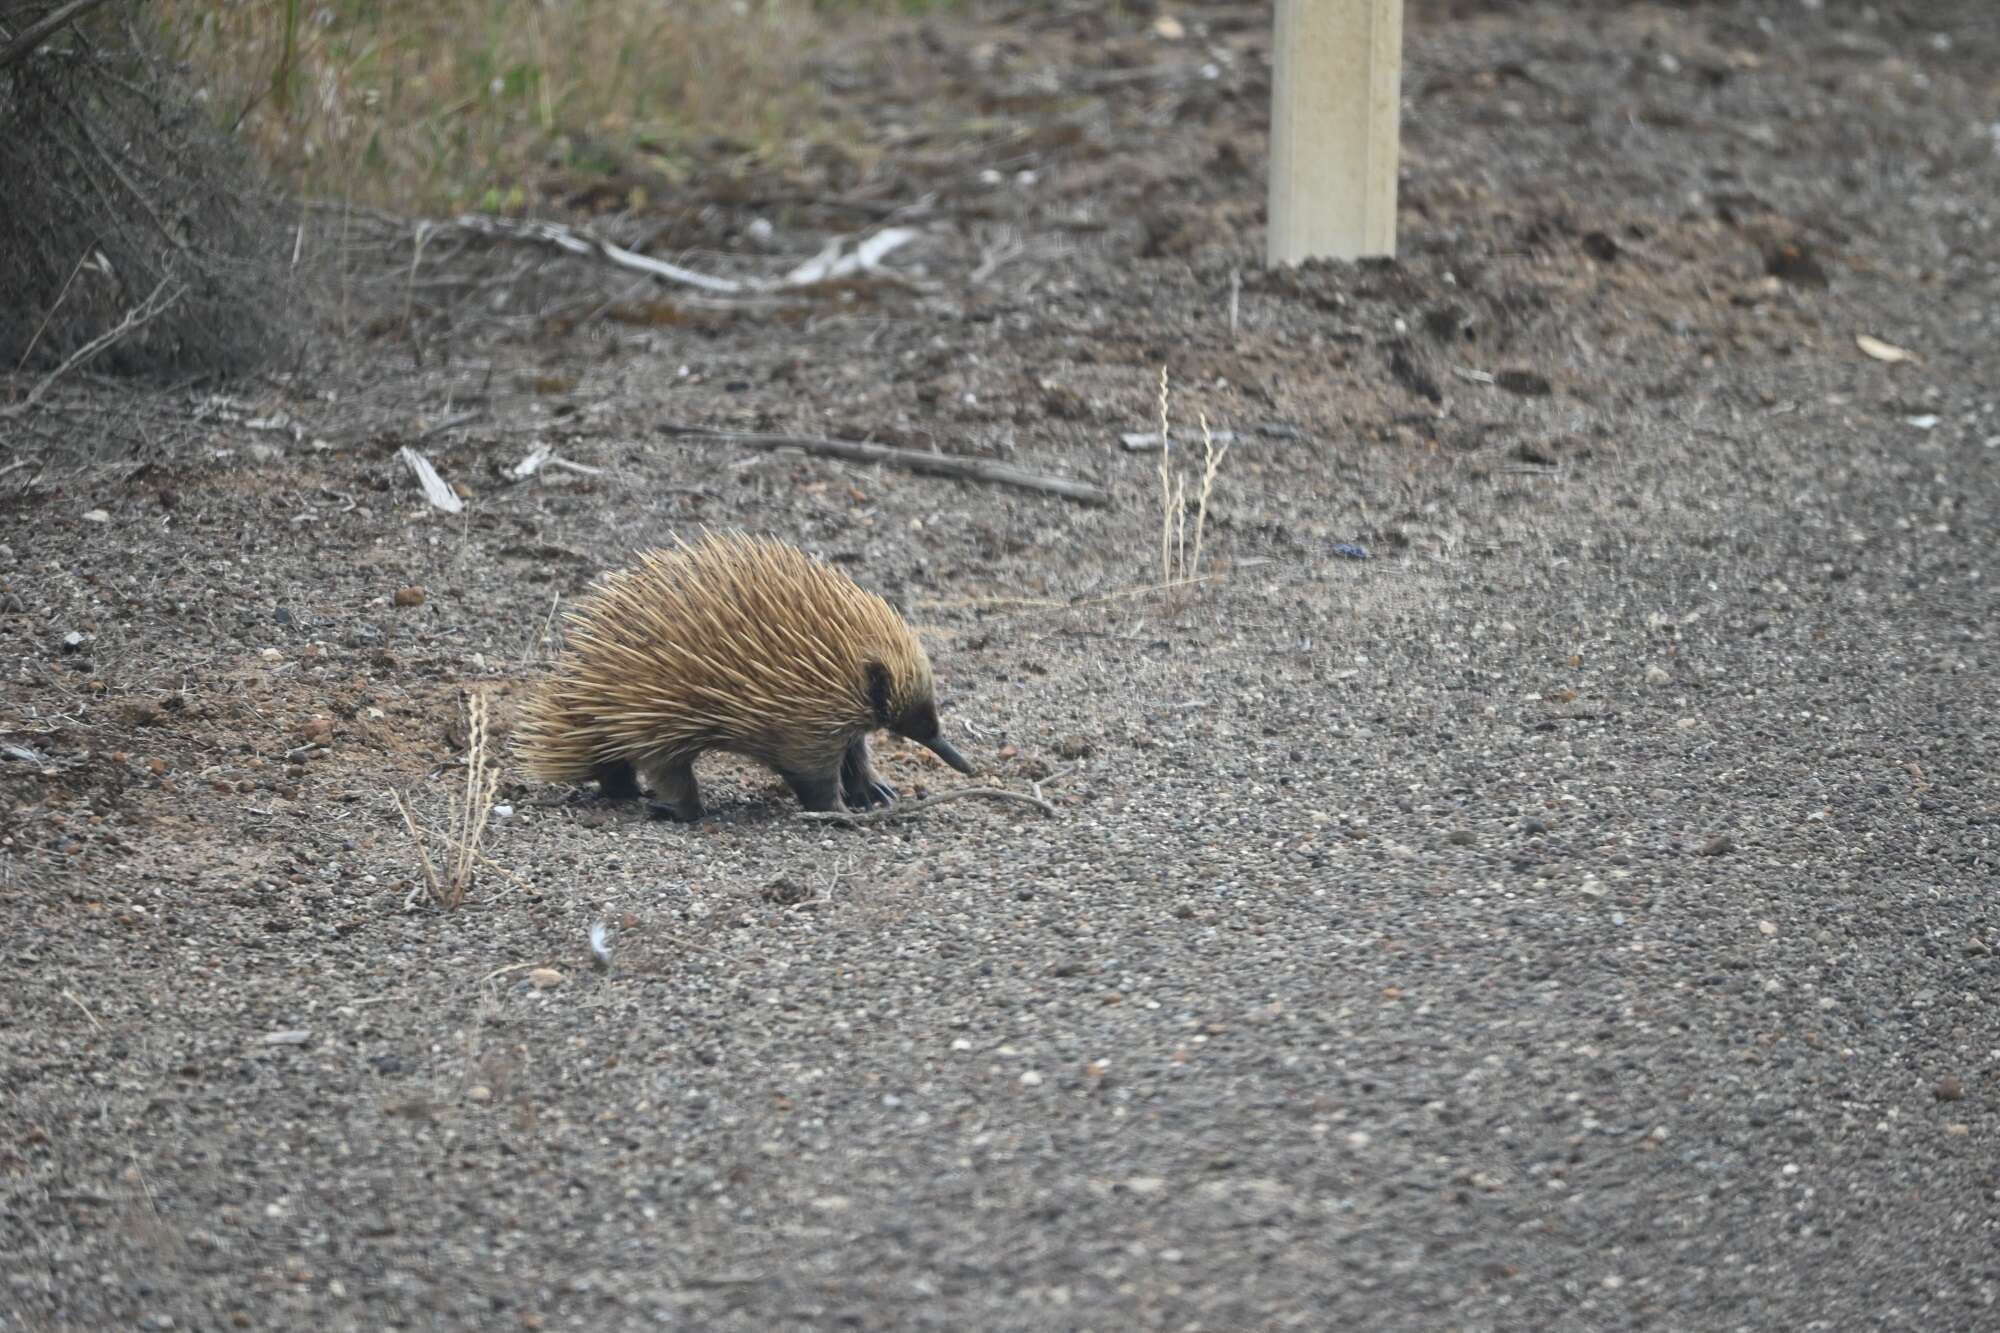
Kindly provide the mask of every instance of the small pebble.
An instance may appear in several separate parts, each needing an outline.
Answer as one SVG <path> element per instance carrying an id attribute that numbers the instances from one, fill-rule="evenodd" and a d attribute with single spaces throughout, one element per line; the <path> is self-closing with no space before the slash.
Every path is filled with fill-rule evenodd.
<path id="1" fill-rule="evenodd" d="M 1024 1087 L 1036 1087 L 1041 1085 L 1043 1081 L 1043 1076 L 1035 1070 L 1027 1070 L 1022 1072 L 1019 1078 L 1020 1085 Z"/>
<path id="2" fill-rule="evenodd" d="M 563 974 L 557 969 L 546 967 L 538 967 L 528 972 L 528 980 L 537 989 L 546 990 L 561 984 L 564 979 Z"/>
<path id="3" fill-rule="evenodd" d="M 414 607 L 424 603 L 427 595 L 424 587 L 412 585 L 398 589 L 393 596 L 393 604 L 398 607 Z"/>
<path id="4" fill-rule="evenodd" d="M 88 511 L 82 515 L 84 521 L 101 524 L 110 522 L 110 516 L 106 510 L 100 508 Z"/>
<path id="5" fill-rule="evenodd" d="M 1961 1080 L 1954 1076 L 1947 1075 L 1937 1081 L 1933 1088 L 1933 1097 L 1939 1101 L 1959 1101 L 1965 1096 L 1965 1089 Z"/>
<path id="6" fill-rule="evenodd" d="M 294 1046 L 305 1045 L 310 1039 L 313 1032 L 309 1029 L 278 1030 L 261 1037 L 261 1044 L 269 1046 L 290 1045 Z"/>
<path id="7" fill-rule="evenodd" d="M 1699 855 L 1709 857 L 1724 855 L 1734 850 L 1733 838 L 1726 834 L 1718 834 L 1708 839 L 1699 850 Z"/>
<path id="8" fill-rule="evenodd" d="M 1671 678 L 1669 673 L 1663 668 L 1655 664 L 1647 667 L 1645 675 L 1647 682 L 1654 685 L 1662 685 L 1668 683 Z"/>

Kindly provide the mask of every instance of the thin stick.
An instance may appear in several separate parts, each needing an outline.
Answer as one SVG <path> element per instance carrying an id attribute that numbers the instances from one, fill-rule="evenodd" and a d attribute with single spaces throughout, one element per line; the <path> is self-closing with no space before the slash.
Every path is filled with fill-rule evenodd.
<path id="1" fill-rule="evenodd" d="M 4 49 L 0 49 L 0 71 L 10 67 L 28 56 L 59 28 L 102 4 L 106 0 L 72 0 L 26 29 Z"/>
<path id="2" fill-rule="evenodd" d="M 1031 805 L 1052 818 L 1058 812 L 1051 803 L 1037 796 L 996 787 L 957 788 L 913 802 L 899 802 L 867 812 L 801 812 L 797 818 L 818 822 L 844 822 L 858 825 L 888 822 L 916 815 L 952 801 L 973 798 L 990 799 Z"/>
<path id="3" fill-rule="evenodd" d="M 489 983 L 500 977 L 514 972 L 552 965 L 547 963 L 530 961 L 502 967 L 491 972 L 481 978 L 481 984 Z"/>
<path id="4" fill-rule="evenodd" d="M 391 794 L 405 821 L 413 841 L 416 845 L 427 885 L 435 898 L 441 895 L 440 883 L 427 852 L 424 841 L 412 814 L 401 793 L 393 790 Z"/>
<path id="5" fill-rule="evenodd" d="M 813 454 L 862 463 L 885 463 L 914 473 L 990 483 L 1050 494 L 1094 506 L 1108 506 L 1112 500 L 1109 491 L 1094 484 L 1035 473 L 1003 463 L 872 443 L 783 434 L 740 432 L 667 424 L 660 428 L 669 435 L 710 440 L 768 450 L 794 448 Z"/>
<path id="6" fill-rule="evenodd" d="M 64 374 L 150 321 L 176 303 L 187 288 L 181 288 L 163 301 L 159 300 L 160 294 L 171 280 L 170 276 L 162 280 L 143 302 L 126 313 L 118 325 L 92 339 L 36 384 L 19 404 L 0 410 L 0 416 L 16 416 L 35 406 L 50 387 Z"/>
<path id="7" fill-rule="evenodd" d="M 1192 558 L 1188 571 L 1191 575 L 1199 572 L 1206 513 L 1212 489 L 1222 462 L 1231 444 L 1225 439 L 1220 450 L 1217 449 L 1204 412 L 1197 414 L 1204 441 L 1204 469 L 1200 486 Z"/>
<path id="8" fill-rule="evenodd" d="M 1160 432 L 1161 449 L 1159 465 L 1162 511 L 1161 554 L 1163 580 L 1171 580 L 1174 575 L 1170 545 L 1172 526 L 1173 487 L 1170 467 L 1171 445 L 1169 418 L 1169 393 L 1167 368 L 1163 365 L 1160 372 L 1159 411 L 1161 427 Z"/>
<path id="9" fill-rule="evenodd" d="M 549 641 L 560 600 L 561 593 L 559 589 L 552 597 L 550 608 L 539 635 L 531 639 L 523 658 L 525 663 L 533 663 L 540 660 L 540 648 Z"/>
<path id="10" fill-rule="evenodd" d="M 101 1032 L 105 1029 L 80 998 L 70 991 L 65 989 L 60 993 L 79 1009 L 94 1028 Z"/>
<path id="11" fill-rule="evenodd" d="M 20 371 L 38 343 L 49 322 L 61 307 L 73 282 L 91 257 L 91 252 L 87 251 L 80 258 L 60 290 L 55 301 L 45 315 L 27 345 L 16 367 L 16 373 Z"/>
<path id="12" fill-rule="evenodd" d="M 1224 575 L 1210 574 L 1201 576 L 1169 579 L 1161 582 L 1122 589 L 1086 599 L 1066 601 L 1020 597 L 997 597 L 929 600 L 915 604 L 922 609 L 1015 608 L 1025 610 L 1065 610 L 1086 609 L 1180 588 L 1219 581 Z"/>

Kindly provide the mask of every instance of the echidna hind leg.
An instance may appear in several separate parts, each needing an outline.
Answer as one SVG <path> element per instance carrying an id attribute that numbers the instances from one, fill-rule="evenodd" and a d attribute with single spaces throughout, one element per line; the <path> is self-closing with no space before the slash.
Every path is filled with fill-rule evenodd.
<path id="1" fill-rule="evenodd" d="M 630 800 L 639 799 L 642 793 L 637 783 L 634 767 L 629 760 L 615 760 L 594 765 L 591 776 L 598 784 L 601 797 L 607 800 Z"/>
<path id="2" fill-rule="evenodd" d="M 842 812 L 845 808 L 842 803 L 839 770 L 831 774 L 814 776 L 785 772 L 780 773 L 796 795 L 804 809 L 811 812 Z"/>
<path id="3" fill-rule="evenodd" d="M 645 777 L 651 792 L 651 809 L 657 817 L 670 818 L 685 822 L 694 822 L 702 817 L 704 810 L 690 757 L 679 759 L 657 758 L 645 764 Z"/>
<path id="4" fill-rule="evenodd" d="M 843 754 L 840 772 L 840 796 L 849 809 L 861 809 L 893 803 L 897 797 L 897 790 L 880 780 L 873 769 L 865 736 L 856 738 Z"/>

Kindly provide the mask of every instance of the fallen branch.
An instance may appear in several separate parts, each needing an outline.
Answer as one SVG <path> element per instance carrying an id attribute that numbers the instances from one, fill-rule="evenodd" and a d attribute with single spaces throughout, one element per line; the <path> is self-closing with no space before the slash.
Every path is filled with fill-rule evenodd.
<path id="1" fill-rule="evenodd" d="M 647 256 L 587 231 L 559 223 L 467 213 L 446 223 L 420 222 L 417 237 L 418 250 L 433 235 L 451 228 L 496 238 L 549 244 L 573 254 L 593 255 L 619 267 L 722 296 L 759 296 L 812 287 L 876 273 L 883 257 L 918 237 L 914 228 L 886 227 L 859 241 L 836 236 L 814 258 L 799 265 L 778 281 L 720 278 Z"/>
<path id="2" fill-rule="evenodd" d="M 996 787 L 970 787 L 952 789 L 918 801 L 897 802 L 866 812 L 800 812 L 797 817 L 804 820 L 819 822 L 837 822 L 858 825 L 888 822 L 921 814 L 933 808 L 956 800 L 979 798 L 1018 803 L 1033 806 L 1051 818 L 1058 812 L 1051 803 L 1037 796 Z"/>
<path id="3" fill-rule="evenodd" d="M 65 24 L 100 6 L 106 0 L 71 0 L 24 30 L 0 52 L 0 71 L 8 68 L 27 57 Z"/>
<path id="4" fill-rule="evenodd" d="M 516 220 L 468 212 L 446 225 L 493 237 L 548 243 L 575 254 L 595 254 L 618 266 L 718 294 L 735 295 L 753 291 L 753 286 L 736 280 L 714 277 L 635 253 L 602 238 L 556 223 Z M 431 231 L 444 229 L 436 223 L 421 224 L 419 245 Z"/>
<path id="5" fill-rule="evenodd" d="M 883 463 L 916 473 L 989 483 L 1056 495 L 1078 502 L 1098 506 L 1110 506 L 1111 492 L 1094 484 L 1030 472 L 1004 463 L 871 443 L 782 434 L 740 432 L 667 424 L 660 428 L 669 435 L 710 440 L 769 450 L 795 448 L 807 453 L 861 463 Z"/>
<path id="6" fill-rule="evenodd" d="M 163 278 L 145 300 L 126 313 L 117 325 L 92 339 L 39 381 L 19 404 L 0 410 L 0 417 L 19 415 L 33 408 L 52 385 L 63 375 L 80 364 L 87 361 L 171 308 L 188 289 L 181 287 L 162 300 L 160 295 L 172 278 Z"/>

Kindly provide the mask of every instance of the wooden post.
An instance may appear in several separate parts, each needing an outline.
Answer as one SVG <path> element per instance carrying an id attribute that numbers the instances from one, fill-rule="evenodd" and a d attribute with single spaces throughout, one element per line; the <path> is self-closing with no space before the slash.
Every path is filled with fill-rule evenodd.
<path id="1" fill-rule="evenodd" d="M 1275 266 L 1317 257 L 1344 259 L 1395 254 L 1399 131 L 1402 0 L 1277 0 L 1269 164 L 1268 259 Z"/>

